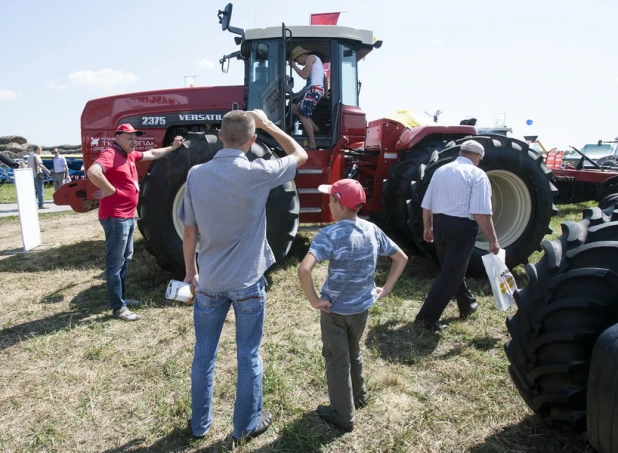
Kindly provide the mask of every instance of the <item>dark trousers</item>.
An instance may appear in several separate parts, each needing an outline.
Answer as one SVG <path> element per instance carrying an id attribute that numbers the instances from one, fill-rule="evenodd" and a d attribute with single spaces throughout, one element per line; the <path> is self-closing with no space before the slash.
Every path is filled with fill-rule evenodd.
<path id="1" fill-rule="evenodd" d="M 323 355 L 325 359 L 328 388 L 330 403 L 337 419 L 344 424 L 352 424 L 354 420 L 355 409 L 354 400 L 365 400 L 366 396 L 363 367 L 363 356 L 360 343 L 368 318 L 368 310 L 361 313 L 350 315 L 340 315 L 321 311 L 321 326 L 323 346 Z"/>
<path id="2" fill-rule="evenodd" d="M 417 319 L 431 323 L 437 322 L 453 296 L 456 298 L 460 313 L 468 312 L 471 304 L 476 301 L 467 288 L 465 277 L 469 261 L 473 251 L 479 227 L 475 221 L 465 218 L 455 217 L 436 213 L 433 217 L 433 224 L 434 242 L 441 268 L 441 272 L 434 282 L 421 309 L 417 315 Z"/>

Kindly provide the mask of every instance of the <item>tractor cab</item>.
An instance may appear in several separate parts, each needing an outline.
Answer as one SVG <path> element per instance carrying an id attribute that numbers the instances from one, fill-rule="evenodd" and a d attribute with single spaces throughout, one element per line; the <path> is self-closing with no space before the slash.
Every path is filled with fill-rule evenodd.
<path id="1" fill-rule="evenodd" d="M 359 107 L 360 83 L 358 79 L 357 63 L 372 50 L 381 46 L 381 41 L 376 41 L 371 31 L 339 26 L 286 26 L 244 30 L 230 26 L 232 4 L 228 4 L 224 10 L 219 12 L 219 19 L 223 29 L 238 35 L 235 40 L 241 49 L 220 59 L 224 73 L 231 57 L 245 61 L 245 73 L 244 84 L 245 92 L 243 109 L 247 110 L 262 109 L 268 118 L 303 144 L 306 138 L 302 136 L 298 121 L 292 114 L 292 98 L 305 87 L 307 81 L 298 76 L 291 66 L 289 60 L 292 50 L 298 46 L 308 50 L 322 61 L 325 71 L 323 83 L 324 95 L 315 107 L 312 118 L 319 130 L 315 133 L 317 148 L 331 150 L 344 135 L 351 144 L 365 141 L 366 129 L 366 117 Z"/>

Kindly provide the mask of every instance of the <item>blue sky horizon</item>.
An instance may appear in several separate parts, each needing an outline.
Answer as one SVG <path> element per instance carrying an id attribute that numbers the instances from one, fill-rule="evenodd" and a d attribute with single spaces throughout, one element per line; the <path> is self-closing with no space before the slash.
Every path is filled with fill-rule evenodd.
<path id="1" fill-rule="evenodd" d="M 232 25 L 245 29 L 271 26 L 308 24 L 311 13 L 343 11 L 338 24 L 371 30 L 385 44 L 359 63 L 359 77 L 362 82 L 360 101 L 369 121 L 390 115 L 405 109 L 428 121 L 426 113 L 442 110 L 439 125 L 458 124 L 462 118 L 477 117 L 480 125 L 489 126 L 505 117 L 505 124 L 513 129 L 513 136 L 538 135 L 546 147 L 578 146 L 618 137 L 618 65 L 615 20 L 618 15 L 618 3 L 594 0 L 584 3 L 571 0 L 536 2 L 525 0 L 512 4 L 475 0 L 465 3 L 452 0 L 376 7 L 376 2 L 344 0 L 340 1 L 317 0 L 294 4 L 278 0 L 259 5 L 245 0 L 234 2 Z M 221 73 L 218 62 L 222 55 L 236 50 L 232 33 L 222 32 L 215 15 L 226 3 L 180 0 L 172 7 L 162 0 L 140 1 L 109 0 L 104 6 L 93 2 L 25 0 L 6 4 L 2 7 L 4 19 L 0 31 L 0 51 L 5 62 L 0 73 L 0 135 L 23 135 L 31 143 L 49 146 L 80 143 L 80 117 L 86 101 L 114 94 L 184 87 L 185 76 L 197 75 L 196 86 L 242 85 L 243 77 L 241 61 L 231 61 L 229 74 Z"/>

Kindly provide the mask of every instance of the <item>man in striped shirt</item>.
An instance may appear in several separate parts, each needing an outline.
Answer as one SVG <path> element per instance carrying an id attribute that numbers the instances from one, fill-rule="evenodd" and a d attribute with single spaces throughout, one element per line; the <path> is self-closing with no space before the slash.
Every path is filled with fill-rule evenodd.
<path id="1" fill-rule="evenodd" d="M 196 341 L 191 377 L 192 411 L 191 425 L 194 436 L 204 437 L 212 425 L 212 401 L 215 363 L 220 336 L 229 308 L 233 306 L 235 315 L 238 368 L 236 400 L 233 418 L 233 438 L 237 440 L 255 437 L 265 432 L 271 424 L 272 414 L 262 410 L 262 362 L 259 351 L 263 330 L 266 297 L 264 273 L 276 261 L 266 238 L 266 204 L 270 190 L 294 178 L 297 168 L 304 164 L 309 156 L 299 144 L 270 121 L 261 110 L 251 112 L 231 111 L 224 116 L 219 134 L 224 147 L 208 162 L 194 167 L 189 171 L 179 215 L 184 224 L 183 250 L 186 269 L 185 281 L 193 284 L 197 288 L 194 309 L 194 322 Z M 256 140 L 255 127 L 262 129 L 275 139 L 287 155 L 281 159 L 249 161 L 246 155 Z M 199 276 L 195 255 L 199 234 Z"/>
<path id="2" fill-rule="evenodd" d="M 456 160 L 439 168 L 434 174 L 422 203 L 425 242 L 434 242 L 441 267 L 441 273 L 434 282 L 415 321 L 420 326 L 434 330 L 441 330 L 447 326 L 440 323 L 439 319 L 451 298 L 455 295 L 462 320 L 468 318 L 479 306 L 468 290 L 465 280 L 465 275 L 475 244 L 479 225 L 488 240 L 490 253 L 497 253 L 500 249 L 492 219 L 491 192 L 490 182 L 485 172 L 477 167 L 484 156 L 484 147 L 471 139 L 461 145 L 459 156 Z"/>

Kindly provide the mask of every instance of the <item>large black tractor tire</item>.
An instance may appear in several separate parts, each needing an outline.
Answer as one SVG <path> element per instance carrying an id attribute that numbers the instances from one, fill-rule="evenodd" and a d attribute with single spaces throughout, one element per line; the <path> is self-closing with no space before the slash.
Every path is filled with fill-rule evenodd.
<path id="1" fill-rule="evenodd" d="M 618 323 L 603 332 L 597 340 L 594 346 L 590 368 L 587 398 L 587 430 L 589 444 L 599 453 L 612 453 L 618 451 L 618 400 Z"/>
<path id="2" fill-rule="evenodd" d="M 492 197 L 493 219 L 500 246 L 506 250 L 506 263 L 509 269 L 526 262 L 529 256 L 538 249 L 545 234 L 551 233 L 550 220 L 557 212 L 553 199 L 557 191 L 550 181 L 551 173 L 543 163 L 542 156 L 529 149 L 525 142 L 498 135 L 469 137 L 485 147 L 485 155 L 479 166 L 487 173 L 492 185 Z M 456 144 L 440 152 L 438 160 L 427 165 L 420 180 L 412 184 L 411 197 L 408 203 L 409 226 L 418 249 L 426 254 L 433 253 L 434 247 L 423 240 L 422 231 L 423 227 L 421 203 L 436 170 L 457 158 L 463 140 L 459 140 Z M 468 268 L 468 275 L 484 276 L 485 272 L 481 257 L 488 252 L 489 244 L 483 233 L 480 231 Z"/>
<path id="3" fill-rule="evenodd" d="M 141 183 L 141 193 L 138 209 L 138 227 L 144 238 L 147 250 L 157 259 L 157 264 L 177 277 L 183 277 L 185 271 L 182 246 L 182 237 L 184 228 L 177 216 L 177 211 L 183 197 L 185 184 L 188 172 L 193 166 L 210 161 L 223 146 L 216 135 L 202 132 L 193 133 L 189 132 L 186 137 L 191 143 L 189 149 L 179 149 L 154 162 Z M 267 238 L 277 261 L 286 256 L 298 229 L 299 211 L 299 202 L 295 182 L 291 181 L 271 190 L 266 206 L 267 224 Z M 251 161 L 257 158 L 274 159 L 280 158 L 266 146 L 257 141 L 246 155 Z"/>
<path id="4" fill-rule="evenodd" d="M 408 204 L 412 196 L 412 186 L 421 179 L 427 166 L 439 159 L 439 150 L 444 149 L 444 144 L 438 141 L 431 141 L 426 145 L 404 155 L 401 161 L 390 168 L 389 176 L 383 183 L 382 205 L 383 209 L 379 223 L 383 229 L 394 236 L 400 242 L 412 245 L 418 241 L 410 236 Z"/>
<path id="5" fill-rule="evenodd" d="M 382 201 L 383 207 L 383 219 L 381 223 L 385 230 L 395 235 L 397 239 L 406 241 L 409 236 L 409 230 L 407 226 L 408 217 L 407 208 L 407 202 L 411 196 L 411 183 L 418 180 L 419 171 L 421 163 L 415 158 L 405 159 L 391 167 L 388 180 L 384 180 Z"/>
<path id="6" fill-rule="evenodd" d="M 586 403 L 588 379 L 593 348 L 596 340 L 605 329 L 618 322 L 618 224 L 617 195 L 602 201 L 603 211 L 600 207 L 584 210 L 582 221 L 562 223 L 563 234 L 557 239 L 543 242 L 541 246 L 545 253 L 537 264 L 525 266 L 530 281 L 526 287 L 516 292 L 514 297 L 519 310 L 505 321 L 511 338 L 504 348 L 510 364 L 509 373 L 521 396 L 534 411 L 550 423 L 565 424 L 580 430 L 586 428 Z"/>

